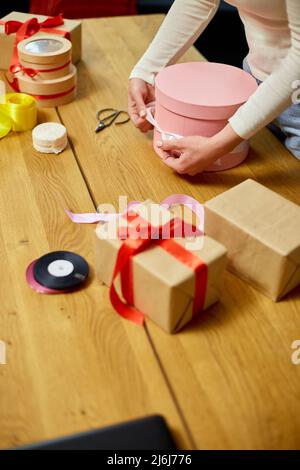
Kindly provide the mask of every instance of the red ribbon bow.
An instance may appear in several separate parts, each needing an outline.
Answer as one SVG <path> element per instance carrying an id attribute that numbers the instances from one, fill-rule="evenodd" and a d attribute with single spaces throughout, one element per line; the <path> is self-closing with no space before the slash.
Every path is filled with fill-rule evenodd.
<path id="1" fill-rule="evenodd" d="M 21 34 L 23 40 L 37 33 L 38 31 L 51 28 L 52 29 L 56 27 L 64 24 L 62 13 L 54 17 L 49 17 L 45 20 L 39 23 L 38 18 L 34 17 L 29 18 L 26 22 L 22 23 L 21 21 L 14 20 L 10 20 L 6 21 L 0 20 L 0 24 L 4 24 L 5 34 L 9 35 L 14 33 Z"/>
<path id="2" fill-rule="evenodd" d="M 171 237 L 163 240 L 162 235 L 166 226 L 161 226 L 153 231 L 153 227 L 136 213 L 131 213 L 125 215 L 130 222 L 134 220 L 135 228 L 140 227 L 140 235 L 136 238 L 128 238 L 124 240 L 119 250 L 110 288 L 110 299 L 112 304 L 115 309 L 121 316 L 138 324 L 143 325 L 144 321 L 144 314 L 133 307 L 134 303 L 133 276 L 132 261 L 132 257 L 153 245 L 159 246 L 188 267 L 195 273 L 195 285 L 193 311 L 194 316 L 202 310 L 205 300 L 207 280 L 207 265 L 198 257 L 175 241 L 174 238 L 178 224 L 186 224 L 182 220 L 177 218 L 170 221 L 168 229 Z M 114 283 L 119 273 L 121 277 L 121 288 L 125 303 L 119 296 L 114 286 Z M 120 230 L 119 235 L 122 239 L 125 238 L 124 230 Z"/>
<path id="3" fill-rule="evenodd" d="M 50 69 L 35 69 L 27 67 L 25 67 L 21 64 L 17 64 L 11 65 L 9 69 L 10 73 L 15 74 L 21 71 L 29 76 L 29 77 L 34 78 L 37 74 L 41 72 L 46 73 L 57 71 L 62 69 L 68 66 L 71 62 L 72 61 L 68 61 L 68 62 L 60 66 Z"/>
<path id="4" fill-rule="evenodd" d="M 37 75 L 38 71 L 32 68 L 26 67 L 20 64 L 15 64 L 11 66 L 10 65 L 9 71 L 13 74 L 15 74 L 21 71 L 26 74 L 30 77 L 33 78 Z"/>

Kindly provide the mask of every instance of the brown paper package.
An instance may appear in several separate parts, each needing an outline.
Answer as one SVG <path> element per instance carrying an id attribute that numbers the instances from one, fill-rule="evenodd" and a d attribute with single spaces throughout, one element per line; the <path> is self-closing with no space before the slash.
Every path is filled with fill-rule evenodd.
<path id="1" fill-rule="evenodd" d="M 158 246 L 152 246 L 145 251 L 133 257 L 134 299 L 135 307 L 146 315 L 168 333 L 173 333 L 179 330 L 192 319 L 193 315 L 192 311 L 194 298 L 194 273 L 186 266 Z M 226 249 L 219 243 L 207 236 L 190 239 L 190 245 L 186 245 L 186 239 L 176 237 L 176 241 L 186 248 L 193 249 L 193 253 L 204 261 L 208 267 L 208 276 L 204 310 L 216 302 L 219 298 L 226 261 Z M 115 237 L 108 237 L 104 239 L 105 234 L 116 222 L 112 221 L 104 224 L 99 224 L 96 230 L 96 269 L 98 278 L 109 286 L 111 282 L 114 267 L 116 262 L 118 251 L 123 242 Z M 167 223 L 172 218 L 172 213 L 166 209 L 150 201 L 146 201 L 133 209 L 144 219 L 150 220 L 149 216 L 151 207 L 151 226 L 157 226 Z M 117 221 L 118 226 L 124 225 L 125 221 L 122 217 Z M 117 278 L 116 287 L 120 294 L 120 282 Z"/>
<path id="2" fill-rule="evenodd" d="M 54 29 L 60 29 L 69 32 L 72 45 L 72 60 L 75 65 L 81 58 L 81 22 L 77 20 L 64 19 L 64 25 L 56 27 Z M 8 70 L 9 68 L 12 55 L 15 38 L 15 34 L 6 35 L 4 29 L 4 25 L 0 25 L 0 70 Z M 48 17 L 41 15 L 36 15 L 18 12 L 13 11 L 1 19 L 5 21 L 14 20 L 23 22 L 27 21 L 31 17 L 36 17 L 40 21 L 44 20 Z M 34 35 L 34 39 L 46 33 L 45 32 L 40 32 Z"/>
<path id="3" fill-rule="evenodd" d="M 282 297 L 300 283 L 300 207 L 260 184 L 249 179 L 205 203 L 205 232 L 212 237 L 225 245 L 228 251 L 228 269 L 260 291 L 275 301 Z"/>

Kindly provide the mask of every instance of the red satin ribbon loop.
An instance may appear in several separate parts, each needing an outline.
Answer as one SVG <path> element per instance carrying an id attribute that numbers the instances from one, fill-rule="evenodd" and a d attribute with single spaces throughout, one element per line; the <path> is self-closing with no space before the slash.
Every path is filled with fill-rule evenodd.
<path id="1" fill-rule="evenodd" d="M 53 28 L 64 24 L 64 20 L 62 14 L 60 14 L 54 17 L 49 17 L 40 23 L 36 17 L 32 17 L 23 23 L 23 22 L 16 20 L 7 20 L 9 21 L 0 20 L 0 24 L 4 25 L 5 33 L 7 35 L 16 33 L 20 30 L 22 26 L 26 25 L 24 28 L 28 38 L 29 37 L 34 34 L 38 31 L 44 29 Z"/>
<path id="2" fill-rule="evenodd" d="M 144 314 L 136 309 L 132 306 L 133 302 L 132 301 L 133 297 L 132 294 L 133 288 L 129 289 L 127 300 L 128 304 L 124 303 L 120 298 L 115 289 L 114 282 L 119 273 L 121 273 L 122 293 L 124 296 L 124 290 L 125 286 L 124 281 L 124 270 L 128 273 L 126 277 L 126 286 L 132 286 L 132 277 L 131 258 L 149 244 L 150 239 L 146 240 L 133 240 L 129 239 L 124 241 L 119 251 L 113 274 L 110 290 L 110 299 L 112 304 L 115 309 L 121 316 L 138 324 L 143 325 L 144 321 Z"/>
<path id="3" fill-rule="evenodd" d="M 24 65 L 19 64 L 15 64 L 10 66 L 9 70 L 11 74 L 15 74 L 21 71 L 26 74 L 30 77 L 33 78 L 39 73 L 43 72 L 44 73 L 52 72 L 60 70 L 68 66 L 71 62 L 72 61 L 68 61 L 67 63 L 61 66 L 55 67 L 57 68 L 47 69 L 35 69 L 23 66 Z"/>

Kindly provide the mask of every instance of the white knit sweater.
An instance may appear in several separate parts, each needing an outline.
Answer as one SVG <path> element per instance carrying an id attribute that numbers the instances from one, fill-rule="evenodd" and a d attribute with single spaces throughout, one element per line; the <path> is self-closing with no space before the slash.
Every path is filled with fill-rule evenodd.
<path id="1" fill-rule="evenodd" d="M 294 87 L 300 79 L 300 0 L 231 0 L 226 2 L 237 7 L 244 25 L 249 48 L 248 62 L 254 76 L 264 82 L 250 98 L 234 115 L 229 121 L 235 132 L 243 138 L 247 139 L 275 118 L 292 103 L 292 95 L 296 93 Z M 141 78 L 149 83 L 154 84 L 156 74 L 164 67 L 175 63 L 179 58 L 193 43 L 199 36 L 213 17 L 219 6 L 219 0 L 175 0 L 173 5 L 160 28 L 146 52 L 133 69 L 130 78 L 136 77 Z M 220 49 L 222 46 L 222 36 L 220 35 Z"/>

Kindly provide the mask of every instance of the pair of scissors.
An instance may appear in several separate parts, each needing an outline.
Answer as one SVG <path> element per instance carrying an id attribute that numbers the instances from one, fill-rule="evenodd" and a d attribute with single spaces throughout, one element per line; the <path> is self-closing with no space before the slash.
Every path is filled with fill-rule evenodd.
<path id="1" fill-rule="evenodd" d="M 127 112 L 123 110 L 119 110 L 112 108 L 106 108 L 98 111 L 96 115 L 97 121 L 98 119 L 98 124 L 95 130 L 96 134 L 97 133 L 114 123 L 117 125 L 123 124 L 127 123 L 130 119 Z M 126 115 L 126 118 L 123 120 L 118 120 L 118 118 L 123 115 Z"/>

